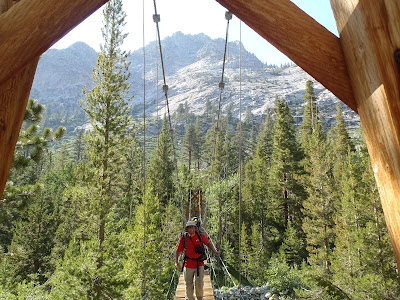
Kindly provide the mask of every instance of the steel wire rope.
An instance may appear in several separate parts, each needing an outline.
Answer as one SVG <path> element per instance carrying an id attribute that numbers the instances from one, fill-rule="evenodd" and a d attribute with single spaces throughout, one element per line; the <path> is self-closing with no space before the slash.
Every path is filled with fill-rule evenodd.
<path id="1" fill-rule="evenodd" d="M 231 280 L 234 286 L 234 287 L 238 287 L 237 286 L 234 281 L 232 276 L 227 268 L 227 267 L 223 261 L 221 257 L 222 256 L 218 256 L 222 264 L 225 271 Z M 214 243 L 211 236 L 209 235 L 207 231 L 203 228 L 210 242 L 214 245 Z"/>
<path id="2" fill-rule="evenodd" d="M 242 186 L 242 76 L 242 65 L 241 67 L 242 61 L 242 40 L 241 33 L 242 35 L 241 27 L 242 23 L 240 20 L 239 29 L 240 42 L 239 55 L 239 280 L 240 286 L 242 282 L 241 273 L 241 206 Z"/>
<path id="3" fill-rule="evenodd" d="M 215 271 L 215 268 L 210 256 L 209 251 L 206 251 L 206 254 L 209 262 L 210 262 L 212 273 L 213 271 L 214 276 L 214 280 L 216 283 L 217 288 L 219 289 L 219 286 Z M 213 280 L 211 280 L 211 283 L 213 291 L 215 290 L 215 286 L 213 282 Z"/>
<path id="4" fill-rule="evenodd" d="M 165 95 L 167 112 L 169 125 L 169 129 L 170 135 L 173 151 L 174 163 L 176 171 L 176 181 L 178 185 L 178 191 L 181 192 L 178 166 L 176 154 L 176 150 L 174 141 L 174 137 L 169 106 L 168 93 L 168 86 L 166 83 L 166 79 L 164 63 L 163 59 L 161 42 L 160 35 L 159 24 L 160 20 L 160 16 L 161 15 L 157 14 L 156 0 L 153 0 L 154 10 L 153 20 L 156 24 L 160 56 L 161 65 L 163 77 L 163 90 Z M 181 204 L 182 214 L 183 212 L 183 197 L 181 194 Z M 181 220 L 184 222 L 184 218 Z"/>
<path id="5" fill-rule="evenodd" d="M 170 253 L 170 254 L 166 256 L 166 261 L 163 265 L 159 267 L 159 270 L 156 276 L 153 280 L 150 286 L 147 291 L 143 293 L 143 298 L 141 299 L 146 299 L 149 293 L 160 275 L 162 270 L 165 268 L 166 264 L 170 261 L 173 256 L 175 249 L 177 246 L 179 242 L 179 239 L 178 242 L 175 247 Z M 175 273 L 175 268 L 174 270 L 174 275 Z"/>
<path id="6" fill-rule="evenodd" d="M 147 244 L 146 237 L 146 202 L 145 200 L 146 196 L 146 62 L 145 39 L 145 0 L 143 0 L 142 3 L 143 7 L 142 14 L 142 18 L 143 22 L 142 27 L 143 33 L 142 31 L 143 53 L 143 254 L 144 252 L 143 270 L 142 293 L 144 293 L 146 289 L 146 265 L 147 261 L 146 252 L 146 242 Z"/>
<path id="7" fill-rule="evenodd" d="M 228 11 L 225 13 L 225 17 L 227 21 L 225 40 L 224 54 L 223 59 L 223 65 L 222 69 L 221 80 L 219 84 L 220 93 L 219 94 L 218 108 L 216 125 L 214 133 L 214 144 L 212 157 L 211 168 L 211 173 L 209 177 L 209 186 L 207 194 L 207 199 L 204 211 L 204 221 L 204 225 L 206 222 L 206 215 L 208 207 L 208 200 L 210 199 L 211 187 L 213 180 L 213 174 L 215 158 L 216 150 L 217 135 L 219 130 L 219 123 L 221 110 L 222 92 L 224 88 L 224 77 L 225 65 L 227 49 L 228 39 L 229 27 L 229 23 L 232 18 L 232 14 Z M 203 221 L 203 220 L 202 220 L 200 219 L 202 223 Z"/>
<path id="8" fill-rule="evenodd" d="M 169 286 L 165 299 L 166 300 L 167 300 L 172 284 L 175 277 L 176 270 L 175 268 L 169 285 Z"/>
<path id="9" fill-rule="evenodd" d="M 237 288 L 238 287 L 235 283 L 232 276 L 229 271 L 226 265 L 223 261 L 221 257 L 219 256 L 217 257 L 220 259 L 221 263 L 223 266 L 223 268 L 231 280 L 235 288 Z M 239 286 L 239 294 L 240 298 L 244 300 L 244 298 L 242 296 L 242 291 L 240 286 Z M 211 236 L 209 236 L 205 229 L 204 230 L 209 238 L 212 244 L 213 242 Z M 243 291 L 245 295 L 251 295 L 246 291 L 245 290 Z"/>

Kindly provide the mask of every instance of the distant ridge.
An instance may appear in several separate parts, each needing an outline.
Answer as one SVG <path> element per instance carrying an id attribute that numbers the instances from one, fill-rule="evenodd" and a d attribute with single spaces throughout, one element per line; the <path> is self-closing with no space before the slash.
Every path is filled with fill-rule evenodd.
<path id="1" fill-rule="evenodd" d="M 221 79 L 224 39 L 212 39 L 204 34 L 188 35 L 177 32 L 162 41 L 162 46 L 167 83 L 169 87 L 170 108 L 172 112 L 187 101 L 193 113 L 202 115 L 206 101 L 217 102 L 219 95 L 218 85 Z M 89 88 L 93 87 L 91 74 L 97 58 L 96 51 L 83 42 L 78 42 L 65 49 L 51 49 L 44 53 L 39 62 L 31 93 L 31 97 L 46 105 L 49 114 L 56 114 L 72 127 L 82 125 L 77 123 L 84 122 L 84 116 L 79 107 L 79 101 L 82 97 L 82 89 L 85 85 Z M 242 46 L 241 67 L 242 107 L 250 107 L 253 113 L 260 116 L 268 108 L 273 107 L 275 97 L 284 97 L 290 104 L 295 106 L 293 114 L 301 114 L 306 80 L 313 80 L 321 110 L 328 120 L 334 118 L 337 98 L 298 67 L 294 65 L 282 67 L 268 66 L 263 63 L 253 54 L 248 52 Z M 165 101 L 162 90 L 163 79 L 155 41 L 146 45 L 146 102 L 148 106 L 146 110 L 149 115 L 156 115 L 158 102 L 159 116 L 165 112 Z M 222 110 L 232 102 L 234 114 L 238 116 L 239 105 L 240 42 L 229 42 L 224 77 L 225 85 L 222 102 Z M 129 80 L 131 84 L 131 95 L 133 99 L 134 114 L 138 116 L 142 115 L 143 91 L 143 48 L 132 52 L 129 58 L 131 76 Z M 358 117 L 347 108 L 343 108 L 346 121 L 358 121 Z M 80 114 L 79 118 L 64 115 L 67 109 L 69 114 Z"/>

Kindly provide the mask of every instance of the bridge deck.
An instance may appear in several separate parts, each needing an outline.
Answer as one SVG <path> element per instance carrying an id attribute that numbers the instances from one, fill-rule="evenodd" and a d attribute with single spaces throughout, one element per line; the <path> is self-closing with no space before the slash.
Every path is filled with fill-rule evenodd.
<path id="1" fill-rule="evenodd" d="M 204 287 L 203 292 L 204 290 L 204 295 L 203 300 L 214 300 L 213 291 L 210 276 L 209 274 L 205 274 L 204 277 Z M 175 300 L 185 299 L 185 283 L 183 273 L 180 276 L 178 285 L 176 291 Z"/>

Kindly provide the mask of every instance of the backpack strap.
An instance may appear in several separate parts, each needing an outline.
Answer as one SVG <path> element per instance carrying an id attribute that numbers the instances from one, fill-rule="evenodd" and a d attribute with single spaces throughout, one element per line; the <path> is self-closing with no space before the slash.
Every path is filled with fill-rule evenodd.
<path id="1" fill-rule="evenodd" d="M 199 265 L 200 257 L 196 259 L 192 258 L 189 257 L 185 255 L 183 261 L 182 269 L 181 272 L 183 272 L 186 259 L 195 260 L 197 263 L 197 276 L 199 276 Z M 189 233 L 185 232 L 184 232 L 182 236 L 184 249 L 186 250 L 187 234 Z M 204 244 L 202 239 L 201 232 L 200 231 L 196 229 L 196 231 L 195 231 L 198 236 L 201 243 L 201 246 L 204 247 Z"/>
<path id="2" fill-rule="evenodd" d="M 203 247 L 203 243 L 204 244 L 202 239 L 201 232 L 200 231 L 196 229 L 196 231 L 195 231 L 198 236 L 201 243 L 202 248 Z"/>

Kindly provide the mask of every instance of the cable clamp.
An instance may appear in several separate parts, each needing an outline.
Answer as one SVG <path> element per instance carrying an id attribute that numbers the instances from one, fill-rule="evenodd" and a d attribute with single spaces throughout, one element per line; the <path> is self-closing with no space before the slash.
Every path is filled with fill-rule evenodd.
<path id="1" fill-rule="evenodd" d="M 225 19 L 228 21 L 232 19 L 232 13 L 228 11 L 226 12 L 225 13 Z"/>
<path id="2" fill-rule="evenodd" d="M 160 22 L 160 15 L 158 14 L 153 14 L 153 21 L 156 23 Z"/>
<path id="3" fill-rule="evenodd" d="M 219 89 L 222 89 L 220 90 L 224 89 L 225 83 L 224 82 L 220 82 L 219 85 Z"/>
<path id="4" fill-rule="evenodd" d="M 166 94 L 168 90 L 168 85 L 163 85 L 163 90 Z"/>

